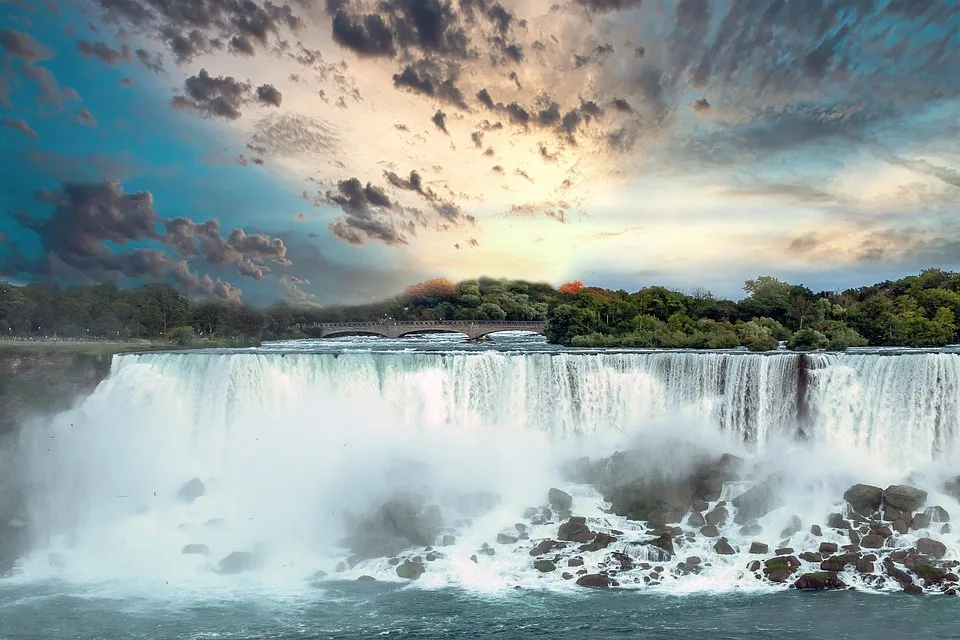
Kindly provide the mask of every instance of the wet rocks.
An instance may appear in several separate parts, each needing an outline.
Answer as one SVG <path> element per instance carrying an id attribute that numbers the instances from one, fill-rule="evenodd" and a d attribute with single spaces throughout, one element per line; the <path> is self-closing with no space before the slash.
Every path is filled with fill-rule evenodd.
<path id="1" fill-rule="evenodd" d="M 811 535 L 818 537 L 819 537 L 823 536 L 821 527 L 819 525 L 813 524 L 815 525 L 811 525 L 810 530 Z"/>
<path id="2" fill-rule="evenodd" d="M 720 555 L 734 555 L 736 552 L 725 537 L 718 540 L 714 546 L 714 551 Z"/>
<path id="3" fill-rule="evenodd" d="M 583 566 L 584 562 L 582 558 L 578 558 L 570 558 L 567 563 L 567 567 L 574 567 Z"/>
<path id="4" fill-rule="evenodd" d="M 745 524 L 748 520 L 762 517 L 778 506 L 780 501 L 779 490 L 783 481 L 779 475 L 773 475 L 731 500 L 731 504 L 738 509 L 737 516 L 739 524 Z"/>
<path id="5" fill-rule="evenodd" d="M 780 537 L 783 539 L 788 539 L 800 531 L 802 527 L 802 523 L 799 517 L 793 515 L 785 527 L 781 532 Z"/>
<path id="6" fill-rule="evenodd" d="M 929 538 L 919 538 L 916 543 L 916 548 L 920 553 L 935 559 L 943 558 L 946 552 L 946 547 L 942 542 Z"/>
<path id="7" fill-rule="evenodd" d="M 519 541 L 519 537 L 504 533 L 499 533 L 497 536 L 497 544 L 510 545 L 515 544 Z"/>
<path id="8" fill-rule="evenodd" d="M 218 572 L 222 574 L 237 574 L 256 569 L 259 563 L 257 556 L 253 552 L 239 551 L 230 554 L 218 562 Z"/>
<path id="9" fill-rule="evenodd" d="M 642 544 L 653 546 L 659 548 L 671 556 L 675 555 L 673 541 L 670 535 L 666 533 L 645 542 Z"/>
<path id="10" fill-rule="evenodd" d="M 442 529 L 443 520 L 438 506 L 425 506 L 425 497 L 411 492 L 398 492 L 378 508 L 355 522 L 350 533 L 344 541 L 350 550 L 362 558 L 387 557 L 396 555 L 405 549 L 416 546 L 423 547 L 434 544 Z"/>
<path id="11" fill-rule="evenodd" d="M 715 538 L 720 536 L 718 528 L 714 525 L 707 525 L 700 528 L 699 533 L 703 536 L 711 538 Z"/>
<path id="12" fill-rule="evenodd" d="M 823 554 L 832 554 L 837 552 L 839 548 L 836 543 L 826 542 L 822 542 L 819 546 L 819 552 Z"/>
<path id="13" fill-rule="evenodd" d="M 763 530 L 762 526 L 755 522 L 751 522 L 741 527 L 739 530 L 740 535 L 745 536 L 755 536 L 761 534 Z"/>
<path id="14" fill-rule="evenodd" d="M 206 488 L 204 484 L 200 479 L 195 477 L 182 485 L 178 492 L 177 497 L 179 501 L 186 503 L 192 503 L 197 499 L 205 495 L 206 491 Z"/>
<path id="15" fill-rule="evenodd" d="M 907 485 L 892 485 L 883 491 L 883 499 L 885 506 L 892 507 L 901 511 L 911 513 L 915 511 L 924 504 L 927 498 L 927 492 Z"/>
<path id="16" fill-rule="evenodd" d="M 420 578 L 426 570 L 426 568 L 423 564 L 407 560 L 397 566 L 396 571 L 397 576 L 404 579 L 412 580 L 416 580 Z"/>
<path id="17" fill-rule="evenodd" d="M 884 544 L 885 538 L 876 534 L 870 534 L 862 537 L 859 544 L 862 548 L 877 549 L 882 548 Z"/>
<path id="18" fill-rule="evenodd" d="M 544 555 L 552 550 L 565 547 L 565 544 L 549 539 L 540 542 L 529 551 L 529 556 L 535 556 Z"/>
<path id="19" fill-rule="evenodd" d="M 846 588 L 846 586 L 835 572 L 824 571 L 826 572 L 816 572 L 806 573 L 800 576 L 794 583 L 794 587 L 800 590 L 812 590 L 817 591 L 821 590 Z"/>
<path id="20" fill-rule="evenodd" d="M 581 517 L 573 517 L 559 526 L 558 537 L 559 540 L 583 543 L 590 542 L 595 536 L 594 532 L 590 531 L 585 522 L 585 518 Z"/>
<path id="21" fill-rule="evenodd" d="M 750 547 L 749 552 L 751 554 L 764 555 L 769 552 L 769 545 L 763 543 L 757 542 L 753 542 Z"/>
<path id="22" fill-rule="evenodd" d="M 706 521 L 702 513 L 698 511 L 692 511 L 690 515 L 687 520 L 687 525 L 694 527 L 702 527 L 706 525 Z"/>
<path id="23" fill-rule="evenodd" d="M 551 488 L 548 493 L 548 502 L 552 509 L 559 511 L 569 511 L 572 506 L 572 496 L 562 490 L 555 488 Z"/>
<path id="24" fill-rule="evenodd" d="M 942 523 L 946 523 L 950 521 L 950 515 L 946 510 L 939 506 L 932 506 L 925 509 L 924 514 L 929 517 L 931 522 Z"/>
<path id="25" fill-rule="evenodd" d="M 606 575 L 602 574 L 586 574 L 577 579 L 576 584 L 583 587 L 600 588 L 609 588 L 612 584 L 613 581 Z"/>
<path id="26" fill-rule="evenodd" d="M 183 547 L 181 552 L 185 555 L 209 555 L 210 550 L 207 545 L 203 544 L 188 544 Z"/>
<path id="27" fill-rule="evenodd" d="M 857 512 L 863 515 L 869 515 L 879 510 L 883 499 L 884 493 L 880 487 L 864 484 L 855 484 L 844 492 L 843 497 L 851 506 Z"/>
<path id="28" fill-rule="evenodd" d="M 552 572 L 556 570 L 556 565 L 553 561 L 547 560 L 535 560 L 534 563 L 534 567 L 538 572 L 545 573 Z"/>
<path id="29" fill-rule="evenodd" d="M 456 536 L 449 534 L 445 534 L 447 535 L 443 535 L 441 542 L 441 546 L 447 547 L 448 546 L 453 546 L 456 542 Z"/>
<path id="30" fill-rule="evenodd" d="M 830 513 L 827 520 L 827 525 L 829 528 L 846 530 L 851 528 L 850 523 L 843 518 L 842 514 L 836 513 Z"/>
<path id="31" fill-rule="evenodd" d="M 606 548 L 611 544 L 617 541 L 617 538 L 608 534 L 602 532 L 598 532 L 593 540 L 593 541 L 580 547 L 580 551 L 589 552 L 601 550 Z"/>
<path id="32" fill-rule="evenodd" d="M 726 507 L 720 506 L 706 514 L 705 519 L 706 525 L 709 526 L 719 527 L 725 524 L 728 517 L 728 513 Z"/>

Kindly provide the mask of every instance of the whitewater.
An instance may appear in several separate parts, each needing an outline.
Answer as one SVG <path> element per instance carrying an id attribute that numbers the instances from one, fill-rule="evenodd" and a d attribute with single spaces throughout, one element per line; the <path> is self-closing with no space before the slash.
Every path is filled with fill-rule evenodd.
<path id="1" fill-rule="evenodd" d="M 573 496 L 573 513 L 622 532 L 621 543 L 648 538 L 648 528 L 614 515 L 596 488 L 571 481 L 564 469 L 575 458 L 604 456 L 631 447 L 654 452 L 662 471 L 685 466 L 695 453 L 733 453 L 748 462 L 743 480 L 725 485 L 721 500 L 728 501 L 773 470 L 786 475 L 790 489 L 788 504 L 760 518 L 764 530 L 779 531 L 797 516 L 805 526 L 782 541 L 771 533 L 769 543 L 801 547 L 810 541 L 809 527 L 842 508 L 842 492 L 857 481 L 883 486 L 908 481 L 929 491 L 928 503 L 960 515 L 960 504 L 941 490 L 943 479 L 956 470 L 960 440 L 960 354 L 949 352 L 869 352 L 818 354 L 722 352 L 574 351 L 555 348 L 532 336 L 505 335 L 485 344 L 465 344 L 446 335 L 393 341 L 365 338 L 275 343 L 257 349 L 115 355 L 110 376 L 72 410 L 24 424 L 10 468 L 26 483 L 31 549 L 0 582 L 0 591 L 21 604 L 34 597 L 217 603 L 258 599 L 353 604 L 371 595 L 360 576 L 407 591 L 472 594 L 477 598 L 511 597 L 523 590 L 595 598 L 559 574 L 533 571 L 527 545 L 497 545 L 497 536 L 521 522 L 531 542 L 556 536 L 558 520 L 531 524 L 523 511 L 545 505 L 547 488 L 559 487 Z M 352 522 L 398 490 L 418 492 L 440 508 L 454 543 L 435 547 L 436 557 L 415 584 L 400 579 L 388 558 L 353 559 L 344 542 Z M 697 575 L 629 585 L 637 592 L 705 597 L 752 594 L 761 601 L 784 589 L 758 580 L 743 568 L 752 557 L 733 531 L 736 555 L 719 556 L 708 539 L 692 540 L 680 555 L 701 557 L 707 566 Z M 255 553 L 258 563 L 248 571 L 224 576 L 217 563 L 234 552 Z M 497 497 L 491 508 L 476 516 L 461 507 L 463 499 L 480 493 Z M 951 558 L 960 553 L 960 537 L 938 528 L 926 534 L 945 543 Z M 664 562 L 645 547 L 629 547 L 633 560 L 673 565 L 683 557 Z M 205 492 L 191 503 L 177 494 L 195 477 Z M 844 544 L 848 540 L 825 529 L 823 540 Z M 899 539 L 906 546 L 922 534 L 911 531 Z M 205 553 L 183 553 L 191 544 Z"/>

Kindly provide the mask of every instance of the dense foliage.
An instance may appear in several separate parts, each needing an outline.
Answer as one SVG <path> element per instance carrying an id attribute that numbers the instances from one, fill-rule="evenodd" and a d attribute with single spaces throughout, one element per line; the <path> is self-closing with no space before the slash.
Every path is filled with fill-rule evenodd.
<path id="1" fill-rule="evenodd" d="M 188 299 L 167 284 L 153 284 L 126 291 L 113 284 L 67 287 L 36 284 L 21 287 L 0 283 L 0 330 L 9 337 L 36 336 L 123 338 L 159 338 L 185 346 L 202 341 L 256 342 L 262 339 L 309 337 L 315 323 L 390 320 L 547 320 L 547 339 L 556 344 L 591 347 L 609 346 L 710 349 L 744 347 L 757 351 L 775 350 L 781 342 L 798 351 L 821 349 L 840 350 L 856 345 L 934 347 L 958 342 L 957 317 L 960 312 L 960 275 L 931 268 L 917 275 L 847 291 L 814 293 L 810 289 L 765 276 L 745 282 L 746 297 L 739 301 L 717 299 L 705 290 L 687 294 L 655 285 L 632 293 L 585 286 L 577 280 L 555 289 L 546 284 L 487 278 L 458 282 L 437 278 L 411 286 L 395 297 L 365 305 L 323 307 L 279 302 L 260 310 L 235 302 Z"/>
<path id="2" fill-rule="evenodd" d="M 847 291 L 816 293 L 801 285 L 792 285 L 767 275 L 745 282 L 746 297 L 738 302 L 719 299 L 702 290 L 689 295 L 654 285 L 632 293 L 583 286 L 579 281 L 562 285 L 550 310 L 547 335 L 550 342 L 576 346 L 611 346 L 677 348 L 727 348 L 741 346 L 758 351 L 774 350 L 782 340 L 791 349 L 802 351 L 819 349 L 840 350 L 856 346 L 889 346 L 934 347 L 958 342 L 956 317 L 960 312 L 960 275 L 932 268 L 914 276 Z"/>

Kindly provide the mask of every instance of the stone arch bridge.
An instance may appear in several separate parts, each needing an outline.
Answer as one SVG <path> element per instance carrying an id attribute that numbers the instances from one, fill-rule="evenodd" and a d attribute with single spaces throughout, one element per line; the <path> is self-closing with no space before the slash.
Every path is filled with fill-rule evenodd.
<path id="1" fill-rule="evenodd" d="M 469 339 L 474 340 L 495 332 L 508 331 L 526 331 L 544 334 L 546 327 L 546 321 L 381 321 L 373 322 L 318 323 L 311 326 L 316 338 L 322 338 L 346 335 L 372 335 L 390 338 L 398 338 L 413 334 L 442 332 L 465 334 Z"/>

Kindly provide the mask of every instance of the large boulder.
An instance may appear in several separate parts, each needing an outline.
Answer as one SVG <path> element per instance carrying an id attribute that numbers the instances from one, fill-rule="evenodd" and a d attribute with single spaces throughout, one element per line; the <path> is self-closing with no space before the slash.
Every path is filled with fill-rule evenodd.
<path id="1" fill-rule="evenodd" d="M 729 543 L 726 538 L 720 538 L 714 546 L 714 551 L 721 555 L 733 555 L 737 552 L 733 548 Z"/>
<path id="2" fill-rule="evenodd" d="M 555 488 L 551 488 L 548 493 L 548 502 L 553 509 L 559 511 L 569 511 L 572 506 L 572 496 L 562 490 Z"/>
<path id="3" fill-rule="evenodd" d="M 256 553 L 245 551 L 238 551 L 230 554 L 219 561 L 218 566 L 218 572 L 222 574 L 236 574 L 257 569 L 260 563 L 260 559 Z"/>
<path id="4" fill-rule="evenodd" d="M 942 487 L 943 491 L 960 503 L 960 474 L 946 481 Z"/>
<path id="5" fill-rule="evenodd" d="M 576 582 L 577 585 L 585 587 L 598 588 L 608 588 L 611 586 L 612 582 L 608 576 L 603 574 L 588 574 L 580 577 Z"/>
<path id="6" fill-rule="evenodd" d="M 751 519 L 761 518 L 774 509 L 780 506 L 780 490 L 783 480 L 779 475 L 772 475 L 731 500 L 731 504 L 738 509 L 736 522 L 743 525 Z"/>
<path id="7" fill-rule="evenodd" d="M 843 497 L 852 507 L 855 511 L 864 515 L 872 514 L 880 508 L 883 497 L 883 491 L 880 487 L 864 484 L 855 484 L 844 492 Z"/>
<path id="8" fill-rule="evenodd" d="M 592 541 L 596 535 L 587 527 L 584 517 L 573 517 L 559 526 L 558 537 L 559 540 L 585 543 Z"/>
<path id="9" fill-rule="evenodd" d="M 414 562 L 407 560 L 397 566 L 396 572 L 398 577 L 410 580 L 418 580 L 426 570 L 425 566 L 422 563 Z"/>
<path id="10" fill-rule="evenodd" d="M 847 587 L 835 572 L 812 572 L 801 575 L 794 583 L 794 587 L 800 590 L 816 590 L 839 589 Z"/>
<path id="11" fill-rule="evenodd" d="M 927 498 L 927 492 L 907 485 L 892 485 L 883 492 L 883 499 L 885 505 L 907 513 L 911 513 L 922 507 Z"/>
<path id="12" fill-rule="evenodd" d="M 929 538 L 919 538 L 916 543 L 916 548 L 920 553 L 935 559 L 943 558 L 946 553 L 946 547 L 942 542 Z"/>
<path id="13" fill-rule="evenodd" d="M 362 558 L 388 557 L 397 555 L 402 551 L 411 547 L 433 545 L 440 534 L 443 526 L 443 519 L 438 506 L 425 506 L 425 499 L 416 493 L 400 492 L 384 503 L 379 508 L 356 521 L 345 541 L 346 546 L 355 554 Z"/>
<path id="14" fill-rule="evenodd" d="M 178 492 L 177 497 L 181 502 L 188 503 L 192 503 L 197 499 L 205 495 L 206 493 L 206 488 L 204 484 L 200 479 L 195 477 L 183 485 Z"/>
<path id="15" fill-rule="evenodd" d="M 182 554 L 187 555 L 209 555 L 210 550 L 207 545 L 203 544 L 187 544 L 182 549 Z"/>

